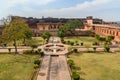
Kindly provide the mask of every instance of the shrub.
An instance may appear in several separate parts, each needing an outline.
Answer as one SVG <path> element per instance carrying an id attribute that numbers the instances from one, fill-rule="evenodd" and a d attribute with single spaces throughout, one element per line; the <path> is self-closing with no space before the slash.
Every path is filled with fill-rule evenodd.
<path id="1" fill-rule="evenodd" d="M 70 59 L 66 62 L 68 62 L 68 64 L 70 67 L 72 69 L 74 65 L 74 61 Z"/>
<path id="2" fill-rule="evenodd" d="M 35 51 L 35 54 L 41 54 L 41 49 L 39 49 Z"/>
<path id="3" fill-rule="evenodd" d="M 34 65 L 34 69 L 40 68 L 39 67 L 39 65 L 35 64 Z"/>
<path id="4" fill-rule="evenodd" d="M 40 55 L 43 56 L 44 56 L 44 52 L 40 52 Z"/>
<path id="5" fill-rule="evenodd" d="M 68 39 L 67 44 L 69 45 L 71 43 Z"/>
<path id="6" fill-rule="evenodd" d="M 110 52 L 110 47 L 109 46 L 105 46 L 104 49 L 106 52 Z"/>
<path id="7" fill-rule="evenodd" d="M 75 72 L 72 72 L 72 76 L 73 80 L 80 80 L 80 75 Z"/>
<path id="8" fill-rule="evenodd" d="M 97 42 L 95 42 L 91 45 L 99 45 L 99 43 Z"/>
<path id="9" fill-rule="evenodd" d="M 38 49 L 39 52 L 41 52 L 41 49 Z"/>
<path id="10" fill-rule="evenodd" d="M 64 44 L 66 44 L 66 41 L 61 42 Z"/>
<path id="11" fill-rule="evenodd" d="M 81 46 L 83 46 L 83 42 L 82 41 Z"/>
<path id="12" fill-rule="evenodd" d="M 93 47 L 94 52 L 96 52 L 97 47 Z"/>
<path id="13" fill-rule="evenodd" d="M 7 44 L 3 44 L 5 48 L 6 46 L 7 48 Z"/>
<path id="14" fill-rule="evenodd" d="M 34 64 L 40 65 L 40 60 L 36 60 L 35 59 Z"/>
<path id="15" fill-rule="evenodd" d="M 76 54 L 78 51 L 78 49 L 75 48 L 74 51 Z"/>
<path id="16" fill-rule="evenodd" d="M 9 53 L 11 53 L 11 48 L 8 48 Z"/>
<path id="17" fill-rule="evenodd" d="M 74 42 L 69 43 L 73 46 L 74 44 Z"/>

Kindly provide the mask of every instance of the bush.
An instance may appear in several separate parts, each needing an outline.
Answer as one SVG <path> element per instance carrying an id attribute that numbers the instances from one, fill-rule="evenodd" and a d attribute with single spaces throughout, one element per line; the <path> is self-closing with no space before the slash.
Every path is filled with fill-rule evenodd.
<path id="1" fill-rule="evenodd" d="M 68 46 L 71 42 L 69 41 L 67 41 Z"/>
<path id="2" fill-rule="evenodd" d="M 11 53 L 11 48 L 8 48 L 9 53 Z"/>
<path id="3" fill-rule="evenodd" d="M 70 42 L 70 43 L 73 47 L 74 43 L 74 42 Z"/>
<path id="4" fill-rule="evenodd" d="M 40 55 L 43 56 L 44 56 L 44 52 L 40 52 Z"/>
<path id="5" fill-rule="evenodd" d="M 72 76 L 73 80 L 80 80 L 80 75 L 75 72 L 72 72 Z"/>
<path id="6" fill-rule="evenodd" d="M 83 46 L 83 42 L 82 41 L 81 46 Z"/>
<path id="7" fill-rule="evenodd" d="M 41 52 L 41 49 L 38 49 L 39 52 Z"/>
<path id="8" fill-rule="evenodd" d="M 110 47 L 109 46 L 105 46 L 104 49 L 106 52 L 110 52 Z"/>
<path id="9" fill-rule="evenodd" d="M 35 64 L 34 65 L 34 69 L 40 68 L 39 67 L 39 65 Z"/>
<path id="10" fill-rule="evenodd" d="M 74 51 L 76 54 L 78 51 L 78 49 L 75 48 Z"/>
<path id="11" fill-rule="evenodd" d="M 32 52 L 32 50 L 27 50 L 23 51 L 23 54 L 31 54 Z"/>
<path id="12" fill-rule="evenodd" d="M 64 44 L 66 44 L 66 41 L 61 42 Z"/>
<path id="13" fill-rule="evenodd" d="M 72 69 L 74 65 L 74 61 L 70 59 L 67 61 L 67 62 L 71 69 Z"/>
<path id="14" fill-rule="evenodd" d="M 99 45 L 99 43 L 97 42 L 95 42 L 91 45 Z"/>
<path id="15" fill-rule="evenodd" d="M 40 65 L 40 60 L 36 60 L 35 59 L 34 64 Z"/>
<path id="16" fill-rule="evenodd" d="M 41 54 L 41 49 L 39 49 L 35 51 L 35 54 Z"/>
<path id="17" fill-rule="evenodd" d="M 97 47 L 93 47 L 94 52 L 96 52 Z"/>

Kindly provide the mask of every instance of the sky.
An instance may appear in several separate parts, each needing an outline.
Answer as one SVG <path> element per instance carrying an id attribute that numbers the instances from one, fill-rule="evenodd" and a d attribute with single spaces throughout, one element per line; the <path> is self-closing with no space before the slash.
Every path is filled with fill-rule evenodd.
<path id="1" fill-rule="evenodd" d="M 105 21 L 120 21 L 120 0 L 0 0 L 0 19 L 4 18 L 2 17 L 7 17 L 9 15 L 21 16 L 26 17 L 33 17 L 42 18 L 42 16 L 46 17 L 63 18 L 85 18 L 87 16 L 93 16 L 95 18 L 100 18 L 104 20 Z"/>

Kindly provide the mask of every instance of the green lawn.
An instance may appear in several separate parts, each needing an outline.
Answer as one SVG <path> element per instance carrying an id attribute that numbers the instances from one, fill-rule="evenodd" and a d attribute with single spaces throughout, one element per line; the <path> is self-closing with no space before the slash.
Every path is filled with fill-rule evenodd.
<path id="1" fill-rule="evenodd" d="M 115 54 L 113 53 L 100 53 L 102 54 L 96 53 L 75 53 L 68 56 L 70 57 L 70 58 L 74 60 L 76 68 L 76 69 L 80 75 L 81 79 L 82 78 L 81 80 L 120 80 L 120 53 Z"/>
<path id="2" fill-rule="evenodd" d="M 23 54 L 19 55 L 11 54 L 0 54 L 0 80 L 30 80 L 30 75 L 31 77 L 34 70 L 34 67 L 33 69 L 34 63 L 33 65 L 34 60 L 39 59 L 39 56 L 37 55 L 27 55 Z"/>
<path id="3" fill-rule="evenodd" d="M 32 37 L 33 40 L 34 38 L 37 42 L 37 44 L 41 45 L 45 42 L 44 41 L 42 37 Z M 23 43 L 23 39 L 17 41 L 17 45 L 20 46 L 25 45 Z M 10 46 L 13 46 L 13 41 L 11 41 L 11 42 L 6 45 Z M 26 39 L 26 41 L 27 41 L 27 40 Z"/>
<path id="4" fill-rule="evenodd" d="M 79 45 L 82 41 L 84 44 L 85 45 L 92 45 L 94 41 L 95 43 L 96 39 L 93 37 L 80 36 L 78 37 L 65 37 L 64 40 L 66 41 L 70 40 L 68 41 L 74 41 L 72 42 L 78 41 Z"/>

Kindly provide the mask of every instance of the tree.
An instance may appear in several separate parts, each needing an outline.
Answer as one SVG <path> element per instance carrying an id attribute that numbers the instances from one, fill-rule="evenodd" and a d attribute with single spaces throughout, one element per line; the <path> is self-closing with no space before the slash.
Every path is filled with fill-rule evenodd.
<path id="1" fill-rule="evenodd" d="M 32 31 L 27 27 L 25 30 L 24 34 L 25 34 L 23 42 L 24 45 L 26 40 L 27 39 L 31 39 L 33 35 Z"/>
<path id="2" fill-rule="evenodd" d="M 63 42 L 64 40 L 65 33 L 62 31 L 58 31 L 58 35 L 57 33 L 58 37 L 60 37 Z"/>
<path id="3" fill-rule="evenodd" d="M 114 40 L 114 36 L 110 35 L 112 36 L 108 36 L 106 39 L 106 43 L 104 44 L 109 45 L 110 45 L 112 40 Z"/>
<path id="4" fill-rule="evenodd" d="M 82 22 L 81 22 L 78 20 L 70 20 L 61 28 L 59 29 L 62 30 L 65 32 L 66 31 L 70 31 L 73 35 L 75 30 L 75 29 L 79 29 L 83 26 Z"/>
<path id="5" fill-rule="evenodd" d="M 105 42 L 106 40 L 106 38 L 104 37 L 99 36 L 101 35 L 95 35 L 96 40 L 100 41 L 101 42 Z"/>
<path id="6" fill-rule="evenodd" d="M 49 32 L 46 32 L 42 34 L 41 37 L 48 42 L 49 39 L 51 35 Z"/>
<path id="7" fill-rule="evenodd" d="M 15 42 L 13 44 L 15 48 L 15 53 L 19 53 L 17 52 L 17 48 L 16 41 L 25 37 L 25 29 L 29 27 L 28 26 L 23 20 L 19 18 L 16 18 L 12 20 L 9 24 L 5 26 L 4 30 L 3 30 L 1 39 L 3 43 L 7 43 L 11 41 Z"/>

